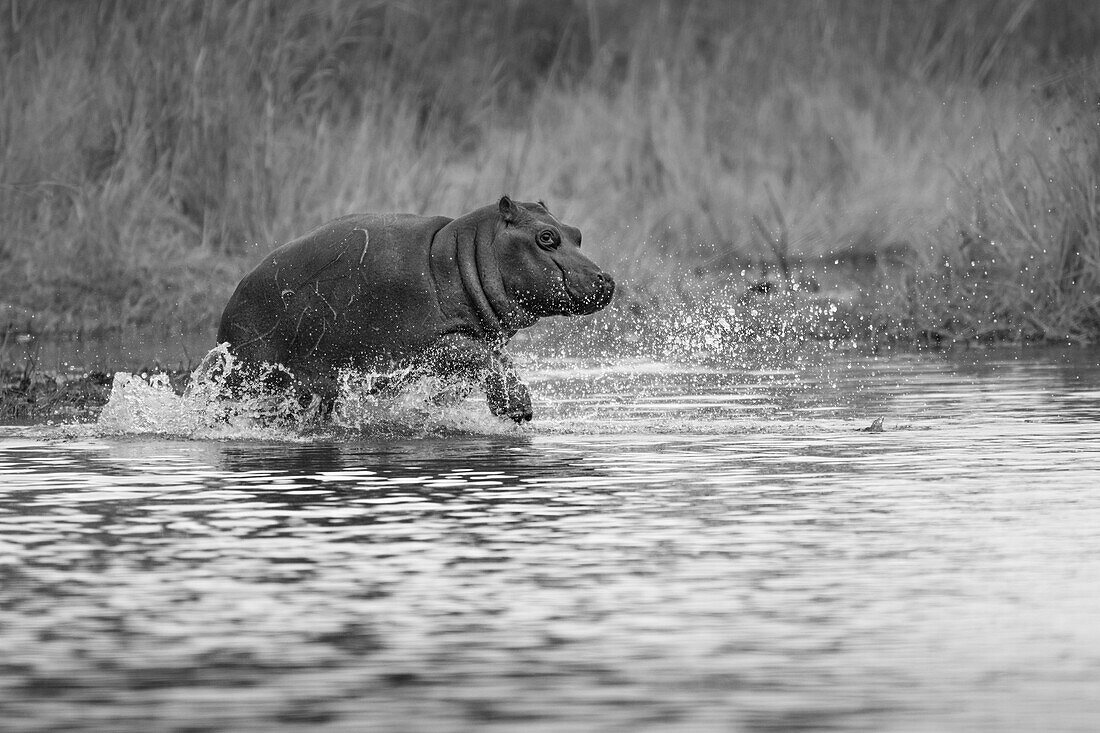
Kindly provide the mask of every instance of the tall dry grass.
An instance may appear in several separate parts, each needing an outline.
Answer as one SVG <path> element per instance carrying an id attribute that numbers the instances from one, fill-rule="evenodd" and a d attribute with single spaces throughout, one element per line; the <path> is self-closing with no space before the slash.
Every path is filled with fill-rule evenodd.
<path id="1" fill-rule="evenodd" d="M 938 260 L 906 274 L 905 287 L 893 295 L 892 312 L 900 314 L 906 331 L 933 339 L 1049 340 L 1094 343 L 1100 334 L 1100 135 L 1095 127 L 1100 123 L 1047 116 L 1044 138 L 1018 135 L 1008 141 L 993 133 L 992 153 L 959 182 L 957 209 L 948 221 L 957 228 L 957 246 L 949 244 L 932 249 Z"/>
<path id="2" fill-rule="evenodd" d="M 253 0 L 157 3 L 0 1 L 0 302 L 38 315 L 43 328 L 152 323 L 210 330 L 238 277 L 272 247 L 339 213 L 395 210 L 456 215 L 505 193 L 543 199 L 584 230 L 593 250 L 631 291 L 660 278 L 724 277 L 771 258 L 780 239 L 789 257 L 825 262 L 886 251 L 909 253 L 902 270 L 864 299 L 905 333 L 1095 338 L 1096 230 L 1094 101 L 1100 7 L 1071 0 L 756 2 L 501 1 L 269 3 Z M 968 250 L 996 242 L 999 266 L 968 270 Z"/>

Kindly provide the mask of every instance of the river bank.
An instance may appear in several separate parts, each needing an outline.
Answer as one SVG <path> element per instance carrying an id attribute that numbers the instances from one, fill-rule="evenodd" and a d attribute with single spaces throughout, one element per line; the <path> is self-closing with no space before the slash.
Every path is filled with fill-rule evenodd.
<path id="1" fill-rule="evenodd" d="M 763 281 L 785 287 L 788 269 L 836 288 L 820 296 L 898 341 L 1096 341 L 1100 332 L 1100 137 L 1093 79 L 1100 60 L 1100 7 L 1074 2 L 872 3 L 537 3 L 326 3 L 274 8 L 262 2 L 27 4 L 8 0 L 0 10 L 9 20 L 0 37 L 0 330 L 40 334 L 94 334 L 138 328 L 210 332 L 239 278 L 274 247 L 335 216 L 357 211 L 399 211 L 456 216 L 508 192 L 520 199 L 544 198 L 563 219 L 583 229 L 586 249 L 621 282 L 624 307 L 670 309 L 679 293 L 721 285 L 747 292 Z"/>

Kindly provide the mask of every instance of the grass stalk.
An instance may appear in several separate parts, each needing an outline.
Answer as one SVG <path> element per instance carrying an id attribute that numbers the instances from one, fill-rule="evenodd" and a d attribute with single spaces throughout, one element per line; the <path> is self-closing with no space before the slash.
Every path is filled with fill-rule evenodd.
<path id="1" fill-rule="evenodd" d="M 39 328 L 68 330 L 158 324 L 172 329 L 211 330 L 238 278 L 271 248 L 336 215 L 358 210 L 459 214 L 506 193 L 545 200 L 585 231 L 586 246 L 635 293 L 698 276 L 727 282 L 770 261 L 789 283 L 801 271 L 839 262 L 873 264 L 873 274 L 853 273 L 838 287 L 863 290 L 858 301 L 903 337 L 1097 340 L 1100 336 L 1096 108 L 1089 82 L 1100 62 L 1100 6 L 1066 0 L 756 2 L 705 0 L 685 2 L 355 2 L 345 0 L 277 6 L 257 0 L 53 3 L 0 0 L 0 130 L 0 307 L 39 314 Z"/>

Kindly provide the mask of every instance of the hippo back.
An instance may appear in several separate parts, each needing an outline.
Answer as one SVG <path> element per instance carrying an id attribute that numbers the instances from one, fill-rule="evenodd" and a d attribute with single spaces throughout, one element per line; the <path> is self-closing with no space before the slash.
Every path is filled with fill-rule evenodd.
<path id="1" fill-rule="evenodd" d="M 279 363 L 307 371 L 330 371 L 335 366 L 351 362 L 364 366 L 379 366 L 398 360 L 427 346 L 438 336 L 442 321 L 429 270 L 429 255 L 433 236 L 452 219 L 445 217 L 424 217 L 406 214 L 350 215 L 329 222 L 275 250 L 241 281 L 223 313 L 218 336 L 246 361 Z"/>

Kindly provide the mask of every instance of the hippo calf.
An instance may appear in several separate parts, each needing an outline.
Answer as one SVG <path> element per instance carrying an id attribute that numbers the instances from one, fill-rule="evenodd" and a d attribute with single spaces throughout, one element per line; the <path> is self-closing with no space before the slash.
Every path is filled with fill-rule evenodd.
<path id="1" fill-rule="evenodd" d="M 556 219 L 543 203 L 516 202 L 504 195 L 497 204 L 483 207 L 456 219 L 399 214 L 344 216 L 276 249 L 240 282 L 223 313 L 217 337 L 249 368 L 267 364 L 285 366 L 300 387 L 330 402 L 336 397 L 338 370 L 342 367 L 377 370 L 409 365 L 418 373 L 459 376 L 477 381 L 485 390 L 492 413 L 520 422 L 532 418 L 530 394 L 502 349 L 513 334 L 545 316 L 590 314 L 605 307 L 613 297 L 614 281 L 581 252 L 581 231 Z"/>

